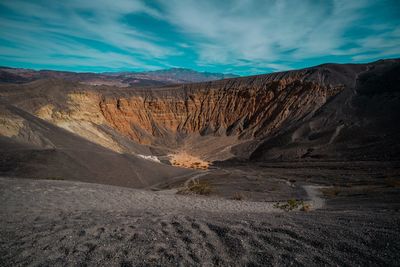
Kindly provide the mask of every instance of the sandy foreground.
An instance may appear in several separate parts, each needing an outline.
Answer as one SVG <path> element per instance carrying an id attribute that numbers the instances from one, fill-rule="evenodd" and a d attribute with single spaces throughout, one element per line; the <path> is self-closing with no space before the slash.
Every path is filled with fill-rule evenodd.
<path id="1" fill-rule="evenodd" d="M 397 202 L 390 206 L 369 205 L 357 199 L 358 205 L 344 205 L 343 198 L 339 201 L 324 201 L 313 186 L 305 188 L 315 210 L 308 212 L 284 212 L 273 207 L 274 203 L 226 200 L 210 197 L 183 196 L 174 194 L 171 190 L 155 192 L 103 185 L 64 181 L 35 180 L 0 178 L 0 266 L 30 265 L 35 266 L 80 266 L 84 265 L 95 266 L 101 265 L 118 266 L 198 266 L 253 266 L 276 265 L 382 265 L 387 266 L 400 264 L 400 216 Z"/>

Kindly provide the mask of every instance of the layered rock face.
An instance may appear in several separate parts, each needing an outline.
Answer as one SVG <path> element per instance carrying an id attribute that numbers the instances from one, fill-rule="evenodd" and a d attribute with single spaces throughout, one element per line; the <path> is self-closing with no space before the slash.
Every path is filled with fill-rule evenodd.
<path id="1" fill-rule="evenodd" d="M 258 76 L 206 83 L 192 84 L 174 87 L 151 90 L 134 91 L 126 93 L 122 96 L 116 92 L 101 96 L 100 110 L 108 124 L 133 140 L 143 144 L 150 144 L 161 138 L 173 138 L 194 134 L 220 136 L 235 136 L 240 139 L 251 139 L 273 134 L 283 127 L 297 122 L 305 116 L 311 114 L 344 88 L 344 84 L 325 84 L 313 77 L 324 76 L 311 70 L 292 74 Z"/>
<path id="2" fill-rule="evenodd" d="M 311 159 L 320 152 L 321 148 L 334 147 L 353 124 L 362 122 L 363 118 L 354 116 L 364 108 L 359 105 L 357 109 L 347 108 L 355 101 L 359 101 L 357 90 L 360 86 L 360 74 L 365 79 L 378 73 L 397 72 L 398 60 L 361 65 L 341 65 L 329 64 L 302 70 L 200 83 L 145 89 L 132 88 L 126 89 L 104 86 L 92 86 L 58 80 L 38 81 L 28 84 L 2 87 L 1 96 L 10 103 L 39 117 L 102 146 L 120 153 L 138 153 L 146 155 L 156 154 L 161 155 L 176 151 L 214 160 L 222 160 L 231 157 L 251 158 L 256 160 Z M 343 155 L 334 151 L 322 157 L 330 158 Z M 372 119 L 370 125 L 375 125 L 376 119 Z M 17 136 L 15 126 L 11 132 Z M 345 145 L 339 149 L 345 150 L 349 147 Z M 373 84 L 374 89 L 380 84 Z"/>

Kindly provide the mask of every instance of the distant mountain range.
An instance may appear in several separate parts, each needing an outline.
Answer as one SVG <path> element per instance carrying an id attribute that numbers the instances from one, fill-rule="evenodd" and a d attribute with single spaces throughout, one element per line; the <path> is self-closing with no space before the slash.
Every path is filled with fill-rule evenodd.
<path id="1" fill-rule="evenodd" d="M 137 87 L 150 86 L 159 86 L 171 84 L 177 84 L 197 82 L 203 82 L 239 77 L 238 75 L 230 74 L 204 72 L 200 72 L 189 69 L 181 68 L 174 68 L 162 70 L 142 72 L 116 72 L 94 73 L 82 73 L 62 71 L 44 70 L 35 71 L 37 70 L 17 68 L 0 67 L 0 82 L 11 83 L 23 83 L 41 79 L 64 79 L 64 80 L 80 82 L 93 85 L 109 85 L 121 87 L 126 87 L 133 86 Z"/>
<path id="2" fill-rule="evenodd" d="M 170 81 L 174 83 L 199 82 L 209 81 L 230 78 L 235 78 L 240 76 L 233 74 L 214 73 L 208 72 L 200 72 L 189 69 L 183 68 L 172 68 L 170 69 L 166 69 L 153 71 L 141 72 L 132 72 L 102 73 L 104 74 L 114 76 L 137 77 L 147 77 L 153 79 L 159 80 Z"/>

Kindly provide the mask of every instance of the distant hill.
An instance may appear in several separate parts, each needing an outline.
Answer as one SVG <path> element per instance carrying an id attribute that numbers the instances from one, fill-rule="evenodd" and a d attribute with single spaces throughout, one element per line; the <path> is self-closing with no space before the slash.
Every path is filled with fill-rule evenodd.
<path id="1" fill-rule="evenodd" d="M 160 78 L 173 80 L 181 83 L 186 82 L 202 82 L 215 80 L 219 80 L 229 78 L 235 78 L 240 76 L 233 74 L 212 73 L 208 72 L 198 72 L 190 69 L 180 68 L 171 68 L 171 69 L 152 71 L 142 73 L 151 77 L 160 77 Z"/>
<path id="2" fill-rule="evenodd" d="M 172 84 L 176 84 L 211 81 L 237 77 L 237 75 L 229 74 L 202 72 L 198 72 L 193 70 L 180 68 L 174 68 L 170 69 L 144 72 L 118 72 L 96 73 L 83 73 L 62 71 L 44 70 L 35 71 L 37 70 L 17 68 L 0 67 L 0 82 L 7 83 L 24 83 L 42 79 L 49 79 L 53 78 L 58 79 L 63 79 L 69 81 L 79 82 L 92 85 L 108 85 L 120 87 L 127 87 L 132 86 L 137 87 L 156 86 L 160 86 Z"/>

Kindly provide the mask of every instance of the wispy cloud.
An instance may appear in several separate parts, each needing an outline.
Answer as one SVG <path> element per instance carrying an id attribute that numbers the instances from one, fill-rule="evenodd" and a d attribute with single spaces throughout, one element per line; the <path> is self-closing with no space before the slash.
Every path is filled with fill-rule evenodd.
<path id="1" fill-rule="evenodd" d="M 221 1 L 170 0 L 166 1 L 101 0 L 93 1 L 71 0 L 67 1 L 25 0 L 5 0 L 0 3 L 0 62 L 21 65 L 28 63 L 32 66 L 84 70 L 151 69 L 178 66 L 217 71 L 232 71 L 237 73 L 246 74 L 274 71 L 307 66 L 327 61 L 354 62 L 374 60 L 383 57 L 400 57 L 400 3 L 396 0 L 355 0 L 351 1 L 339 0 L 313 1 L 277 0 L 263 1 L 243 0 Z"/>
<path id="2" fill-rule="evenodd" d="M 238 1 L 188 1 L 170 0 L 163 3 L 167 19 L 184 33 L 196 40 L 199 63 L 208 64 L 240 64 L 241 59 L 247 60 L 250 66 L 264 65 L 277 70 L 287 67 L 291 62 L 320 57 L 340 55 L 350 56 L 348 60 L 373 58 L 384 54 L 388 56 L 400 56 L 400 39 L 397 33 L 399 29 L 399 19 L 392 21 L 383 14 L 376 14 L 377 1 L 347 1 L 343 0 L 331 1 Z M 375 34 L 381 30 L 375 29 L 376 23 L 367 20 L 370 15 L 380 16 L 395 31 L 384 34 Z M 388 1 L 384 4 L 387 9 L 395 8 L 399 11 L 399 4 L 395 1 Z M 362 26 L 366 36 L 357 36 L 357 31 Z"/>
<path id="3" fill-rule="evenodd" d="M 34 2 L 15 0 L 3 3 L 11 12 L 8 16 L 0 17 L 1 33 L 1 38 L 11 43 L 10 47 L 1 47 L 0 52 L 2 56 L 14 56 L 18 61 L 22 60 L 22 54 L 24 59 L 39 64 L 55 65 L 72 64 L 89 67 L 94 65 L 112 68 L 157 68 L 148 63 L 148 59 L 154 61 L 179 52 L 175 48 L 162 46 L 157 44 L 157 36 L 141 31 L 132 25 L 123 24 L 120 20 L 124 15 L 134 13 L 143 13 L 153 17 L 160 16 L 158 12 L 141 2 L 123 1 L 38 1 Z"/>

